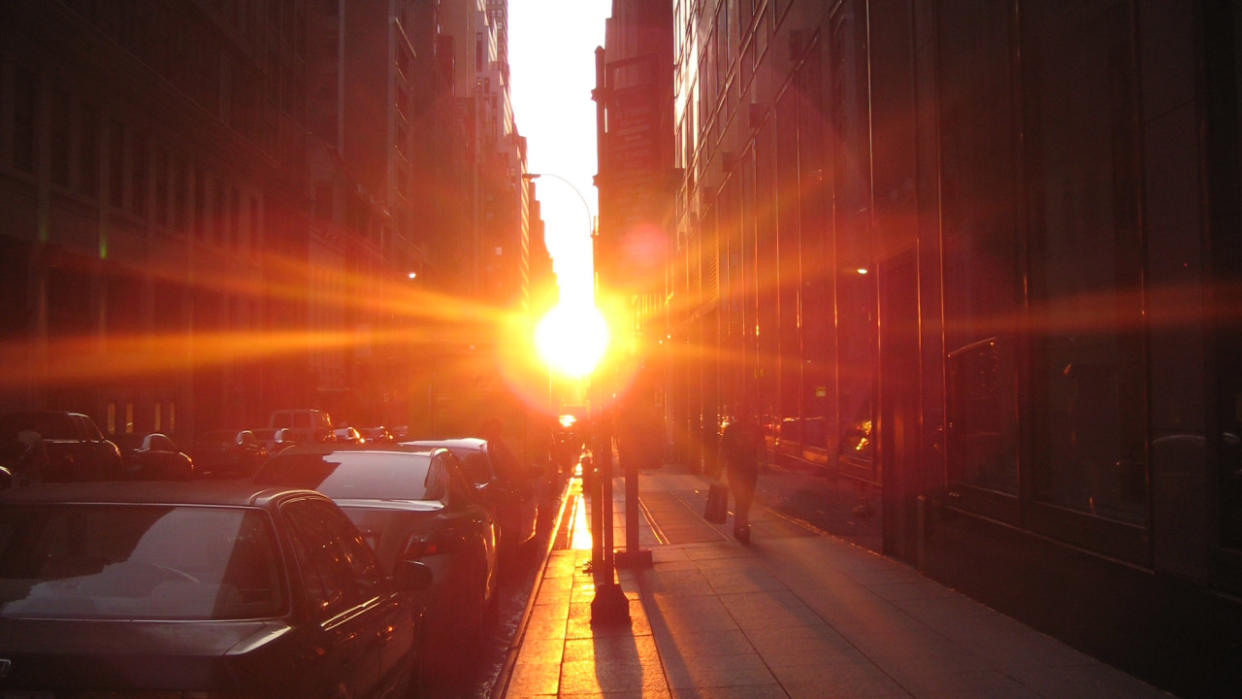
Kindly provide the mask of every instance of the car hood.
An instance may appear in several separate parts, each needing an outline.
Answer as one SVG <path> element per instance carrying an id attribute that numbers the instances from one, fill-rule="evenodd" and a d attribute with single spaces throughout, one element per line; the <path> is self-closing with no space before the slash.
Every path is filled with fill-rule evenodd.
<path id="1" fill-rule="evenodd" d="M 0 619 L 0 657 L 11 660 L 9 676 L 0 680 L 0 689 L 133 689 L 152 688 L 175 689 L 215 689 L 236 687 L 241 666 L 252 662 L 291 635 L 292 627 L 280 620 L 235 621 L 153 621 L 49 619 Z"/>

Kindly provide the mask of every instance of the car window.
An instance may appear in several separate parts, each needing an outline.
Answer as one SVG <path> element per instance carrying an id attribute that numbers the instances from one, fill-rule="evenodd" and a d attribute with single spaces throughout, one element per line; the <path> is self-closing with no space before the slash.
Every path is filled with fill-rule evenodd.
<path id="1" fill-rule="evenodd" d="M 267 517 L 261 510 L 243 508 L 149 505 L 78 505 L 58 504 L 0 508 L 0 616 L 199 620 L 257 618 L 277 615 L 285 608 L 282 568 Z"/>
<path id="2" fill-rule="evenodd" d="M 460 462 L 450 453 L 446 452 L 438 455 L 433 460 L 433 464 L 442 464 L 447 483 L 448 496 L 445 501 L 456 507 L 461 507 L 467 505 L 473 501 L 473 488 L 463 471 Z"/>
<path id="3" fill-rule="evenodd" d="M 334 499 L 382 499 L 431 500 L 442 499 L 448 479 L 434 469 L 429 469 L 430 454 L 371 451 L 333 451 L 325 454 L 284 454 L 271 459 L 256 476 L 256 482 L 316 490 Z"/>
<path id="4" fill-rule="evenodd" d="M 489 458 L 484 452 L 472 450 L 458 456 L 462 466 L 462 470 L 475 485 L 482 485 L 490 482 L 493 478 L 492 466 Z"/>
<path id="5" fill-rule="evenodd" d="M 278 429 L 292 426 L 291 425 L 289 415 L 285 413 L 279 413 L 272 416 L 271 428 Z"/>
<path id="6" fill-rule="evenodd" d="M 521 470 L 517 458 L 502 439 L 488 441 L 487 450 L 496 476 L 502 479 L 511 481 L 520 479 Z"/>
<path id="7" fill-rule="evenodd" d="M 373 554 L 347 520 L 341 522 L 342 516 L 324 502 L 309 499 L 291 502 L 282 509 L 292 526 L 295 554 L 302 572 L 308 598 L 320 619 L 330 618 L 368 599 L 374 594 L 380 578 L 378 565 Z"/>
<path id="8" fill-rule="evenodd" d="M 166 451 L 175 452 L 177 450 L 171 439 L 164 435 L 157 434 L 152 437 L 150 449 L 158 451 Z"/>

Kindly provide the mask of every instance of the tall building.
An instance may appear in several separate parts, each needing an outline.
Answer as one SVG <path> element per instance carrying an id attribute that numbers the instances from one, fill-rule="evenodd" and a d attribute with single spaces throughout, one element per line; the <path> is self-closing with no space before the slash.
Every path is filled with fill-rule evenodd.
<path id="1" fill-rule="evenodd" d="M 1242 338 L 1237 321 L 1239 264 L 1239 8 L 1223 3 L 1037 2 L 984 3 L 859 0 L 673 1 L 676 164 L 682 172 L 673 223 L 674 259 L 668 267 L 670 338 L 687 358 L 669 384 L 677 432 L 708 444 L 721 416 L 742 401 L 762 412 L 780 459 L 830 476 L 848 510 L 843 523 L 877 510 L 877 538 L 861 540 L 1079 647 L 1176 692 L 1213 694 L 1239 681 L 1229 650 L 1239 644 L 1242 547 L 1242 450 L 1239 446 Z M 1195 639 L 1185 652 L 1170 649 L 1169 637 Z M 710 468 L 710 452 L 690 456 Z"/>
<path id="2" fill-rule="evenodd" d="M 460 268 L 468 274 L 469 292 L 505 307 L 529 306 L 529 205 L 531 188 L 522 176 L 526 173 L 525 139 L 518 133 L 510 98 L 507 56 L 507 2 L 500 0 L 442 0 L 444 34 L 453 38 L 454 62 L 453 91 L 467 126 L 470 162 L 468 207 L 464 213 L 469 245 L 460 248 L 468 253 Z"/>
<path id="3" fill-rule="evenodd" d="M 268 257 L 304 255 L 306 244 L 302 206 L 305 123 L 305 25 L 301 2 L 185 6 L 66 2 L 9 2 L 1 7 L 0 98 L 0 207 L 9 223 L 0 234 L 7 348 L 3 408 L 47 407 L 88 411 L 107 432 L 160 431 L 185 434 L 193 424 L 253 421 L 266 392 L 278 382 L 236 343 L 224 341 L 284 324 L 290 300 L 265 299 L 245 291 L 269 279 Z"/>
<path id="4" fill-rule="evenodd" d="M 167 431 L 189 444 L 204 428 L 263 425 L 270 409 L 302 406 L 341 410 L 350 421 L 407 422 L 430 411 L 427 373 L 451 352 L 429 344 L 397 345 L 390 339 L 423 323 L 416 297 L 428 290 L 453 294 L 478 247 L 470 242 L 475 218 L 461 219 L 462 202 L 477 202 L 476 125 L 468 121 L 456 85 L 459 62 L 446 1 L 386 2 L 115 3 L 21 0 L 0 5 L 0 208 L 9 222 L 0 233 L 0 279 L 8 309 L 0 321 L 5 369 L 0 381 L 0 411 L 44 407 L 88 411 L 107 433 Z M 495 120 L 488 112 L 489 134 L 504 134 L 511 162 L 520 162 L 521 143 L 508 121 Z M 492 210 L 466 205 L 480 216 Z"/>

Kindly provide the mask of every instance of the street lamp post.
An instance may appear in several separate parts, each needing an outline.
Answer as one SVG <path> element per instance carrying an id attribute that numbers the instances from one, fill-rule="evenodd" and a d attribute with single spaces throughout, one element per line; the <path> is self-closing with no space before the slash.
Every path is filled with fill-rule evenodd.
<path id="1" fill-rule="evenodd" d="M 612 478 L 612 437 L 615 432 L 612 423 L 596 405 L 592 405 L 591 429 L 600 439 L 593 440 L 592 464 L 597 468 L 590 494 L 592 501 L 592 571 L 595 590 L 591 605 L 591 624 L 629 623 L 628 600 L 614 576 L 615 564 L 613 545 Z M 525 173 L 522 178 L 529 181 L 544 177 L 554 178 L 569 186 L 583 204 L 587 217 L 588 233 L 594 240 L 594 222 L 588 200 L 570 180 L 552 173 Z"/>

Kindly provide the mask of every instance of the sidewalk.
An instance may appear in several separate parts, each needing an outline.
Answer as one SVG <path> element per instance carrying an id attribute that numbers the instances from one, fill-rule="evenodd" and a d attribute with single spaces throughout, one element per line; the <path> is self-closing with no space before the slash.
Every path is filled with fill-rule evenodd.
<path id="1" fill-rule="evenodd" d="M 630 602 L 630 625 L 592 628 L 589 622 L 594 583 L 582 567 L 590 560 L 589 511 L 576 483 L 571 492 L 556 545 L 547 562 L 523 628 L 518 629 L 516 658 L 497 686 L 497 696 L 794 697 L 1022 697 L 1055 696 L 1158 697 L 1162 692 L 932 581 L 912 569 L 758 506 L 752 514 L 752 545 L 743 547 L 728 536 L 732 521 L 716 526 L 702 519 L 707 481 L 672 467 L 642 473 L 640 541 L 653 552 L 654 568 L 619 572 L 618 579 Z M 625 542 L 622 478 L 613 487 L 617 547 Z"/>

